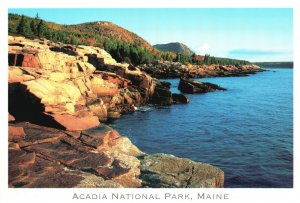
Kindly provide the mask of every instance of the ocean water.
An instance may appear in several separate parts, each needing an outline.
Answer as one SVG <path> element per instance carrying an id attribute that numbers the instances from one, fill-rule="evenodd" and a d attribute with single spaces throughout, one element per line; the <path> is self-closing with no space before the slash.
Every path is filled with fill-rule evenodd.
<path id="1" fill-rule="evenodd" d="M 222 169 L 225 173 L 225 187 L 252 188 L 285 188 L 293 187 L 293 70 L 277 68 L 245 77 L 209 78 L 198 79 L 202 81 L 207 81 L 217 84 L 229 90 L 202 94 L 188 95 L 191 103 L 183 105 L 174 105 L 166 107 L 144 107 L 132 114 L 126 115 L 110 124 L 123 135 L 127 136 L 143 151 L 147 153 L 167 153 L 197 161 L 209 163 Z M 172 83 L 171 91 L 177 92 L 178 79 L 167 80 Z"/>

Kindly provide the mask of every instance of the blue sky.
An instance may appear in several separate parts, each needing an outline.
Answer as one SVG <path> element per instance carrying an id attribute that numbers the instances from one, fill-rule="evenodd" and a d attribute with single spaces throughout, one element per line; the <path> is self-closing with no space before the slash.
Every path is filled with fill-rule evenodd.
<path id="1" fill-rule="evenodd" d="M 125 9 L 103 9 L 9 9 L 9 13 L 15 13 L 22 14 L 34 17 L 38 13 L 41 18 L 50 21 L 62 24 L 75 24 L 94 21 L 110 21 L 135 33 L 147 40 L 151 44 L 175 42 L 181 42 L 186 44 L 194 51 L 199 54 L 210 54 L 216 56 L 243 59 L 254 61 L 293 61 L 293 9 L 248 9 L 209 9 L 205 8 L 193 9 Z"/>

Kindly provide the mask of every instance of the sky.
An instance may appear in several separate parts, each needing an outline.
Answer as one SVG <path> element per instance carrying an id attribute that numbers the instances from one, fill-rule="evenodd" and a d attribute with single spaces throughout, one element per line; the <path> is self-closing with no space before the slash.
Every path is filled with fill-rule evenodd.
<path id="1" fill-rule="evenodd" d="M 13 13 L 22 14 L 33 17 L 38 13 L 40 17 L 45 20 L 61 24 L 77 24 L 86 22 L 101 21 L 109 21 L 137 34 L 146 40 L 151 44 L 162 44 L 172 42 L 180 42 L 185 44 L 198 54 L 208 54 L 219 57 L 225 57 L 248 60 L 253 62 L 270 61 L 293 61 L 293 10 L 288 8 L 236 8 L 232 9 L 226 8 L 188 8 L 168 9 L 164 8 L 146 9 L 115 9 L 110 8 L 92 9 L 51 9 L 47 8 L 39 9 L 34 9 L 9 9 L 8 12 Z"/>

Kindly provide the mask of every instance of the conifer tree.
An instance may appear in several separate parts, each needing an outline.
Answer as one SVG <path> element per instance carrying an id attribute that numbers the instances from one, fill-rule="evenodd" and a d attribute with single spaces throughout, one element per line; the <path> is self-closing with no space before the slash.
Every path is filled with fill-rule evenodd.
<path id="1" fill-rule="evenodd" d="M 37 26 L 34 19 L 32 19 L 30 23 L 30 28 L 33 34 L 36 35 L 37 35 Z"/>
<path id="2" fill-rule="evenodd" d="M 24 16 L 23 14 L 17 28 L 17 33 L 25 36 L 29 35 L 30 31 L 29 32 L 29 27 L 27 21 Z"/>
<path id="3" fill-rule="evenodd" d="M 38 13 L 37 13 L 35 18 L 31 20 L 30 24 L 30 28 L 31 30 L 34 35 L 38 35 L 38 29 L 37 31 L 38 27 L 38 26 L 40 19 Z"/>
<path id="4" fill-rule="evenodd" d="M 43 37 L 46 31 L 46 27 L 43 21 L 44 20 L 40 20 L 40 21 L 37 27 L 37 34 L 39 37 Z"/>

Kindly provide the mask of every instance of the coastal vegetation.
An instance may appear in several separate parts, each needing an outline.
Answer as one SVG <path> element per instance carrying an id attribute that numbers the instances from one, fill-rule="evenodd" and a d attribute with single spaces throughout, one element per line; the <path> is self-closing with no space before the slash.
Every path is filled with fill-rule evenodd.
<path id="1" fill-rule="evenodd" d="M 148 42 L 134 33 L 131 32 L 112 23 L 103 21 L 97 22 L 84 23 L 75 25 L 62 25 L 42 20 L 38 14 L 33 18 L 27 16 L 14 14 L 9 14 L 8 17 L 9 24 L 8 29 L 9 34 L 14 35 L 21 35 L 32 39 L 35 38 L 45 38 L 54 42 L 58 42 L 66 44 L 81 45 L 93 46 L 105 49 L 117 62 L 125 62 L 133 65 L 148 64 L 154 64 L 160 60 L 174 62 L 179 62 L 183 64 L 210 65 L 210 64 L 229 65 L 236 65 L 234 66 L 250 64 L 248 61 L 224 58 L 216 57 L 208 55 L 202 56 L 196 54 L 189 51 L 187 47 L 181 45 L 180 47 L 184 47 L 185 52 L 180 50 L 175 51 L 171 46 L 165 47 L 164 51 L 157 50 L 157 46 L 152 47 Z"/>

